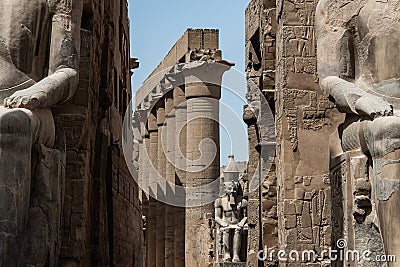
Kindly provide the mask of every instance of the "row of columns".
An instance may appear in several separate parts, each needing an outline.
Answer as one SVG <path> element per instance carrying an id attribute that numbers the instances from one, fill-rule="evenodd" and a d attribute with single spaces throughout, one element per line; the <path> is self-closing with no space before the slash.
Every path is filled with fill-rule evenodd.
<path id="1" fill-rule="evenodd" d="M 139 153 L 139 183 L 143 190 L 143 197 L 148 206 L 144 208 L 146 219 L 146 266 L 150 267 L 208 266 L 212 260 L 212 230 L 209 223 L 213 218 L 214 209 L 212 203 L 199 207 L 179 207 L 171 204 L 178 194 L 185 194 L 181 186 L 199 188 L 218 179 L 220 174 L 219 149 L 219 100 L 221 96 L 221 82 L 223 73 L 231 66 L 206 62 L 199 62 L 192 66 L 186 64 L 184 70 L 174 74 L 180 82 L 169 83 L 170 88 L 162 88 L 163 94 L 159 94 L 156 90 L 148 97 L 154 103 L 141 106 L 148 108 L 146 118 L 140 121 Z M 204 146 L 204 140 L 215 144 Z M 185 195 L 186 201 L 190 201 L 190 196 Z M 163 179 L 157 180 L 157 175 Z"/>

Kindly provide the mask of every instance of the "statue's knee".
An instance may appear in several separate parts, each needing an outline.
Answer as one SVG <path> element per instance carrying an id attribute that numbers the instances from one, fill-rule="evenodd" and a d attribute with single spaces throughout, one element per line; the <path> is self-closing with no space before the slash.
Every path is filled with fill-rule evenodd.
<path id="1" fill-rule="evenodd" d="M 31 117 L 25 112 L 19 109 L 10 109 L 6 112 L 2 113 L 0 113 L 0 134 L 5 134 L 20 135 L 18 136 L 25 135 L 30 135 L 31 131 Z"/>
<path id="2" fill-rule="evenodd" d="M 389 138 L 394 139 L 400 139 L 400 117 L 394 116 L 390 116 L 388 117 L 383 117 L 376 119 L 369 124 L 369 131 L 371 131 L 376 139 L 385 139 Z"/>
<path id="3" fill-rule="evenodd" d="M 388 137 L 395 139 L 400 139 L 400 118 L 396 117 L 394 118 L 397 118 L 393 120 L 388 123 L 387 124 Z"/>

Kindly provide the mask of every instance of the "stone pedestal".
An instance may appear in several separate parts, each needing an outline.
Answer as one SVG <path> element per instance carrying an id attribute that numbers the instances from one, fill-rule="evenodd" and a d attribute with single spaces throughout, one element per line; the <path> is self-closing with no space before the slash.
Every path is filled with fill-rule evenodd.
<path id="1" fill-rule="evenodd" d="M 370 267 L 387 266 L 380 262 L 368 261 L 362 257 L 363 253 L 368 250 L 371 251 L 370 259 L 375 259 L 377 255 L 384 255 L 382 239 L 379 230 L 375 205 L 371 191 L 370 170 L 368 164 L 368 158 L 359 150 L 355 150 L 343 154 L 331 160 L 331 169 L 330 176 L 332 188 L 332 208 L 335 212 L 336 216 L 332 217 L 332 240 L 335 246 L 333 249 L 339 249 L 336 241 L 343 239 L 347 242 L 346 247 L 343 249 L 346 255 L 349 250 L 360 252 L 360 261 L 354 260 L 352 258 L 334 261 L 331 266 Z M 371 204 L 369 207 L 368 200 Z"/>

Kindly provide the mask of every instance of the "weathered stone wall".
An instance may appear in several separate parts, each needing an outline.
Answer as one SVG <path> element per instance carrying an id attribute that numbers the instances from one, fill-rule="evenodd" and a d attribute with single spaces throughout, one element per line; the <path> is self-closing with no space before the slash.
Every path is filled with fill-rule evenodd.
<path id="1" fill-rule="evenodd" d="M 383 251 L 382 242 L 377 224 L 374 204 L 367 201 L 371 196 L 371 186 L 368 180 L 368 158 L 358 150 L 345 153 L 341 152 L 339 141 L 338 127 L 344 120 L 344 115 L 339 113 L 333 104 L 323 95 L 318 83 L 315 26 L 315 13 L 317 1 L 267 1 L 255 0 L 250 2 L 246 12 L 246 70 L 249 83 L 247 96 L 248 104 L 245 108 L 243 117 L 248 126 L 250 155 L 248 167 L 249 176 L 262 173 L 260 166 L 260 150 L 265 142 L 268 122 L 259 115 L 268 104 L 275 116 L 277 151 L 276 160 L 265 179 L 261 190 L 249 194 L 249 231 L 248 266 L 259 266 L 256 257 L 256 252 L 266 245 L 270 251 L 278 247 L 287 253 L 279 263 L 275 257 L 271 259 L 268 253 L 264 266 L 338 266 L 376 266 L 374 262 L 343 260 L 330 260 L 327 254 L 322 257 L 322 250 L 338 250 L 338 245 L 346 245 L 342 252 L 353 250 L 360 252 L 367 250 L 373 251 L 372 258 Z M 315 255 L 309 259 L 289 260 L 289 254 L 293 249 L 301 256 L 304 251 L 312 251 Z M 338 11 L 338 17 L 342 16 L 344 10 Z M 335 1 L 328 4 L 337 7 Z"/>
<path id="2" fill-rule="evenodd" d="M 131 99 L 130 77 L 129 32 L 129 23 L 127 15 L 127 1 L 123 0 L 114 1 L 104 0 L 99 1 L 85 0 L 82 19 L 80 71 L 80 80 L 77 92 L 73 98 L 54 111 L 56 121 L 62 125 L 66 134 L 67 152 L 65 189 L 60 266 L 139 266 L 142 250 L 142 222 L 138 197 L 138 189 L 126 166 L 122 151 L 122 129 L 123 117 Z M 132 136 L 129 131 L 123 134 Z"/>
<path id="3" fill-rule="evenodd" d="M 276 22 L 275 1 L 252 0 L 246 10 L 246 73 L 249 84 L 247 96 L 248 104 L 245 108 L 244 119 L 248 126 L 249 152 L 248 174 L 250 178 L 256 176 L 262 175 L 263 183 L 260 189 L 249 194 L 249 230 L 248 253 L 247 262 L 248 266 L 258 266 L 257 253 L 266 246 L 270 249 L 278 249 L 277 182 L 275 171 L 275 165 L 273 164 L 268 172 L 261 171 L 263 159 L 260 154 L 260 147 L 267 143 L 273 141 L 266 137 L 266 133 L 271 129 L 267 129 L 269 124 L 274 121 L 272 117 L 270 123 L 266 122 L 265 109 L 267 105 L 274 114 L 275 110 L 274 100 L 275 88 L 276 29 Z M 277 262 L 274 260 L 268 262 L 267 266 L 276 266 Z"/>
<path id="4" fill-rule="evenodd" d="M 329 249 L 337 241 L 332 239 L 332 217 L 338 216 L 332 208 L 331 180 L 329 174 L 329 137 L 336 130 L 341 118 L 330 101 L 323 96 L 318 84 L 318 79 L 316 71 L 316 43 L 314 31 L 314 18 L 317 1 L 294 2 L 283 0 L 277 2 L 277 17 L 278 21 L 277 34 L 276 108 L 277 152 L 276 160 L 279 191 L 278 196 L 278 205 L 280 248 L 287 251 L 294 250 L 302 251 L 307 250 L 314 250 L 319 258 L 322 249 Z M 313 263 L 302 262 L 288 263 L 283 262 L 281 266 L 328 266 L 332 263 L 326 257 Z"/>

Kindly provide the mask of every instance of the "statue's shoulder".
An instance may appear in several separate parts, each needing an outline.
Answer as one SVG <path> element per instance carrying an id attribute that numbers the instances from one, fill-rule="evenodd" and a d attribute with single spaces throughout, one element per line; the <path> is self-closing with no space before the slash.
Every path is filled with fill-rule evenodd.
<path id="1" fill-rule="evenodd" d="M 318 17 L 326 15 L 327 11 L 328 11 L 329 3 L 332 0 L 319 0 L 317 5 L 316 8 L 316 12 L 315 14 L 317 20 L 318 18 Z"/>
<path id="2" fill-rule="evenodd" d="M 214 206 L 216 208 L 218 208 L 222 206 L 222 200 L 220 196 L 216 201 L 215 199 Z"/>
<path id="3" fill-rule="evenodd" d="M 346 28 L 346 25 L 357 16 L 362 8 L 364 7 L 368 0 L 319 0 L 316 9 L 315 18 L 317 26 L 323 24 L 333 26 Z"/>
<path id="4" fill-rule="evenodd" d="M 315 15 L 315 25 L 316 35 L 321 37 L 326 35 L 325 30 L 326 32 L 326 27 L 329 20 L 329 4 L 331 0 L 319 0 L 316 8 Z"/>

